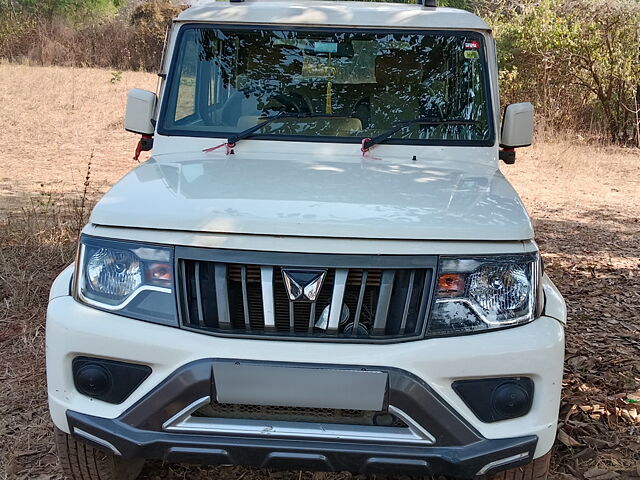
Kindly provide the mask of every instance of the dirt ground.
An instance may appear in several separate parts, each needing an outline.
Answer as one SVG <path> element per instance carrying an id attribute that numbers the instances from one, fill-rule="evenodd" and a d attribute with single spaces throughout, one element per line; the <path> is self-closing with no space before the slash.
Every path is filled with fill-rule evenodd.
<path id="1" fill-rule="evenodd" d="M 156 78 L 150 74 L 125 72 L 119 81 L 111 71 L 92 69 L 43 68 L 0 64 L 0 339 L 0 478 L 39 479 L 61 479 L 51 441 L 51 425 L 47 414 L 44 368 L 44 314 L 49 286 L 56 273 L 73 259 L 73 247 L 78 226 L 84 221 L 91 200 L 135 165 L 131 159 L 137 138 L 121 129 L 127 89 L 133 86 L 155 90 Z M 592 145 L 578 136 L 559 139 L 546 135 L 535 146 L 519 152 L 516 165 L 501 167 L 521 195 L 535 223 L 536 237 L 544 256 L 546 270 L 565 296 L 569 312 L 566 365 L 558 441 L 554 451 L 552 469 L 554 478 L 604 480 L 640 477 L 640 151 Z M 352 478 L 350 474 L 314 474 L 302 472 L 272 472 L 234 467 L 200 468 L 151 462 L 145 469 L 143 479 L 265 479 L 283 478 L 333 480 Z M 84 190 L 89 166 L 88 198 L 84 203 L 77 198 Z"/>

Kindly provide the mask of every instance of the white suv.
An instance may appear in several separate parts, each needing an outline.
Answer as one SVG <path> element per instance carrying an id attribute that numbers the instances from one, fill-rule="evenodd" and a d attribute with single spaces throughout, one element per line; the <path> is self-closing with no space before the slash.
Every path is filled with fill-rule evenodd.
<path id="1" fill-rule="evenodd" d="M 169 33 L 158 95 L 136 89 L 130 93 L 125 128 L 143 135 L 138 150 L 154 149 L 153 156 L 117 183 L 96 206 L 80 240 L 77 261 L 60 274 L 52 287 L 47 320 L 47 361 L 49 401 L 62 464 L 68 477 L 80 479 L 136 478 L 146 458 L 213 464 L 239 464 L 282 469 L 429 474 L 466 478 L 509 471 L 509 479 L 546 477 L 555 435 L 561 387 L 566 313 L 562 297 L 544 272 L 529 217 L 518 196 L 499 170 L 500 159 L 512 164 L 515 148 L 532 143 L 533 107 L 527 103 L 510 105 L 500 115 L 495 44 L 488 26 L 472 13 L 427 5 L 344 2 L 251 0 L 244 2 L 218 1 L 184 10 Z"/>

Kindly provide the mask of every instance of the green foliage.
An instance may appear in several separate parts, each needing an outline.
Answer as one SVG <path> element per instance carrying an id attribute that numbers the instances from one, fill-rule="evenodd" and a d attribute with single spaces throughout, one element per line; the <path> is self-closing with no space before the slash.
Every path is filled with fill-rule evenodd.
<path id="1" fill-rule="evenodd" d="M 119 71 L 112 71 L 111 73 L 111 77 L 109 80 L 109 81 L 111 84 L 115 84 L 121 81 L 123 72 L 118 70 Z"/>
<path id="2" fill-rule="evenodd" d="M 39 14 L 27 10 L 27 1 L 36 6 L 36 0 L 0 0 L 0 57 L 19 62 L 30 62 L 35 64 L 102 67 L 114 70 L 139 70 L 157 71 L 161 60 L 165 33 L 171 21 L 184 8 L 174 4 L 169 0 L 129 0 L 127 4 L 119 8 L 117 15 L 107 15 L 121 0 L 93 0 L 74 3 L 78 7 L 68 11 L 69 16 L 61 17 L 57 13 L 49 18 L 41 10 Z M 110 81 L 117 82 L 117 74 Z M 44 0 L 43 5 L 54 0 Z"/>
<path id="3" fill-rule="evenodd" d="M 473 3 L 469 0 L 439 0 L 438 3 L 439 6 L 446 7 L 462 9 L 467 10 L 473 10 Z"/>
<path id="4" fill-rule="evenodd" d="M 138 49 L 143 52 L 150 60 L 156 58 L 158 61 L 162 54 L 162 50 L 167 29 L 170 25 L 172 21 L 184 8 L 174 4 L 166 0 L 147 0 L 135 8 L 132 13 L 130 21 L 136 36 L 139 40 Z"/>
<path id="5" fill-rule="evenodd" d="M 116 12 L 117 8 L 123 4 L 124 0 L 0 0 L 4 4 L 2 9 L 10 9 L 16 15 L 27 15 L 39 18 L 62 18 L 77 21 L 87 16 L 102 15 Z"/>
<path id="6" fill-rule="evenodd" d="M 27 37 L 35 29 L 36 25 L 35 19 L 11 14 L 6 14 L 7 10 L 0 9 L 0 55 L 12 58 L 15 50 L 14 45 L 16 39 Z"/>
<path id="7" fill-rule="evenodd" d="M 525 0 L 515 4 L 508 1 L 500 0 L 482 5 L 482 12 L 487 21 L 495 27 L 501 68 L 500 77 L 503 96 L 508 101 L 531 98 L 546 121 L 556 126 L 584 128 L 600 125 L 613 142 L 624 143 L 632 141 L 639 145 L 640 85 L 640 3 L 636 0 Z"/>

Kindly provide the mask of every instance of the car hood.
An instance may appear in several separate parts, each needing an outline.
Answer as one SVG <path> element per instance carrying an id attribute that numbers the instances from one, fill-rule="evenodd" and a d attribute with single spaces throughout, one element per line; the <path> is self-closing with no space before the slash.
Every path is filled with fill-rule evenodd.
<path id="1" fill-rule="evenodd" d="M 462 240 L 527 240 L 533 237 L 530 220 L 518 196 L 496 166 L 483 163 L 442 161 L 435 158 L 423 158 L 403 163 L 374 159 L 347 158 L 330 160 L 281 155 L 277 158 L 235 155 L 171 154 L 147 161 L 120 180 L 99 202 L 92 213 L 91 222 L 98 225 L 237 234 L 302 236 L 381 239 Z"/>

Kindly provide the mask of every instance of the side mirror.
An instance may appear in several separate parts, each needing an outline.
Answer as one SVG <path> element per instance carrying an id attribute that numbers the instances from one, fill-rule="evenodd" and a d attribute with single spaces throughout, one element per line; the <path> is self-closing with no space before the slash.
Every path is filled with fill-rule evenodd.
<path id="1" fill-rule="evenodd" d="M 140 89 L 131 89 L 128 93 L 125 117 L 124 128 L 128 131 L 145 135 L 152 135 L 155 129 L 152 121 L 155 111 L 157 97 L 154 93 Z"/>
<path id="2" fill-rule="evenodd" d="M 500 151 L 500 158 L 509 164 L 515 163 L 515 148 L 524 147 L 531 145 L 533 137 L 534 113 L 534 108 L 531 103 L 525 102 L 524 103 L 510 104 L 505 109 L 502 125 L 500 146 L 503 150 Z"/>

